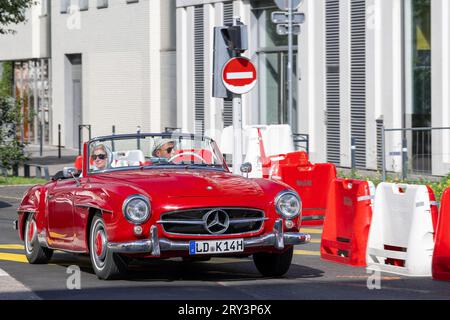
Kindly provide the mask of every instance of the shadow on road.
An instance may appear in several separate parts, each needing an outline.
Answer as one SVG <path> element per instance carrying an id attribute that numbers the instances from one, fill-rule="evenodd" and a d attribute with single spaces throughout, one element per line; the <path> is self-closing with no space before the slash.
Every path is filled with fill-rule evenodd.
<path id="1" fill-rule="evenodd" d="M 201 281 L 205 282 L 230 281 L 228 282 L 268 279 L 262 277 L 255 267 L 252 259 L 217 258 L 206 262 L 186 262 L 179 259 L 144 261 L 133 260 L 128 267 L 128 272 L 119 279 L 136 282 L 177 281 Z M 65 254 L 60 256 L 56 255 L 50 263 L 65 267 L 73 265 L 79 266 L 81 271 L 85 273 L 94 274 L 89 257 L 82 255 L 71 255 Z M 324 271 L 303 266 L 292 264 L 288 272 L 282 279 L 300 279 L 319 278 L 323 276 Z"/>
<path id="2" fill-rule="evenodd" d="M 8 208 L 13 206 L 12 205 L 6 202 L 0 201 L 0 209 L 4 208 Z"/>

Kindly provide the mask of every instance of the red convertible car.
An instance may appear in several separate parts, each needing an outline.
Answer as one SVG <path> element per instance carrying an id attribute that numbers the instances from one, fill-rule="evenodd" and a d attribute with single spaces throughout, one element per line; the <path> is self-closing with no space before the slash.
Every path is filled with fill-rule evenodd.
<path id="1" fill-rule="evenodd" d="M 206 260 L 211 257 L 224 256 L 247 257 L 252 255 L 256 267 L 263 276 L 283 276 L 292 264 L 293 246 L 309 242 L 311 236 L 299 232 L 301 221 L 301 199 L 295 191 L 285 184 L 264 179 L 250 179 L 231 173 L 215 142 L 209 138 L 195 135 L 167 133 L 163 134 L 142 134 L 118 135 L 96 138 L 84 144 L 82 169 L 66 168 L 45 185 L 37 185 L 27 191 L 18 209 L 19 216 L 16 226 L 25 245 L 27 259 L 32 264 L 48 263 L 54 250 L 76 253 L 89 254 L 95 274 L 101 279 L 110 279 L 126 272 L 128 263 L 133 259 L 159 259 L 179 257 L 189 260 Z M 251 165 L 245 164 L 240 168 L 243 173 L 251 171 Z"/>

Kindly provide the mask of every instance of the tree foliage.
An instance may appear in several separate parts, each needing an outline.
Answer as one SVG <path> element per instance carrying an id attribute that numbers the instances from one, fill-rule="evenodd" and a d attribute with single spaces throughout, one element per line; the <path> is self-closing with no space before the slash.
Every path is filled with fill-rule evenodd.
<path id="1" fill-rule="evenodd" d="M 0 82 L 0 166 L 9 170 L 18 165 L 22 162 L 28 160 L 24 153 L 24 145 L 17 139 L 17 128 L 20 128 L 23 117 L 21 110 L 20 100 L 17 100 L 12 97 L 13 91 L 12 79 L 13 67 L 13 63 L 7 62 L 9 63 L 3 63 L 3 73 Z"/>
<path id="2" fill-rule="evenodd" d="M 17 128 L 20 126 L 23 115 L 22 114 L 20 105 L 14 98 L 6 96 L 0 96 L 0 167 L 3 167 L 9 170 L 18 165 L 22 162 L 28 159 L 24 153 L 24 147 L 17 138 Z"/>
<path id="3" fill-rule="evenodd" d="M 14 25 L 24 22 L 26 19 L 25 13 L 28 8 L 35 4 L 35 0 L 0 0 L 0 34 L 10 34 L 16 32 L 10 28 Z"/>

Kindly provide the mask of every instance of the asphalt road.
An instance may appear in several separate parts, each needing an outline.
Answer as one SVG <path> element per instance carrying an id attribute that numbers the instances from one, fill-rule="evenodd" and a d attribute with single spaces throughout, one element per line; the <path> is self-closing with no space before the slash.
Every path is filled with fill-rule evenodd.
<path id="1" fill-rule="evenodd" d="M 435 281 L 430 278 L 411 278 L 388 274 L 381 274 L 380 289 L 369 289 L 367 283 L 372 274 L 367 273 L 365 268 L 356 268 L 328 262 L 321 260 L 319 251 L 321 234 L 321 228 L 311 228 L 303 230 L 312 234 L 313 242 L 307 245 L 296 247 L 293 264 L 286 276 L 280 279 L 266 278 L 261 277 L 250 259 L 215 258 L 208 262 L 185 263 L 179 259 L 145 262 L 133 262 L 130 267 L 130 272 L 124 279 L 113 281 L 100 281 L 94 274 L 88 257 L 57 252 L 49 265 L 31 265 L 26 262 L 23 246 L 11 224 L 16 217 L 16 208 L 27 187 L 0 187 L 0 300 L 17 299 L 71 300 L 86 299 L 179 300 L 330 300 L 338 299 L 353 300 L 402 299 L 450 299 L 450 282 Z M 72 274 L 68 272 L 69 266 L 80 266 L 81 274 L 80 289 L 69 290 L 67 284 Z"/>

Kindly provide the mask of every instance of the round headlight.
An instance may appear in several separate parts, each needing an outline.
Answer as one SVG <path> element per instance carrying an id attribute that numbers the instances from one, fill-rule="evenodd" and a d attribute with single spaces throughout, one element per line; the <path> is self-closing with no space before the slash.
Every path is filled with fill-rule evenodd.
<path id="1" fill-rule="evenodd" d="M 145 222 L 149 219 L 150 215 L 150 202 L 146 197 L 138 195 L 134 195 L 127 198 L 124 203 L 123 207 L 123 211 L 125 218 L 129 221 L 134 224 L 141 224 Z"/>
<path id="2" fill-rule="evenodd" d="M 275 200 L 276 212 L 280 215 L 285 219 L 291 219 L 295 218 L 301 214 L 302 208 L 302 203 L 299 196 L 293 191 L 286 190 L 281 192 L 277 195 Z"/>

